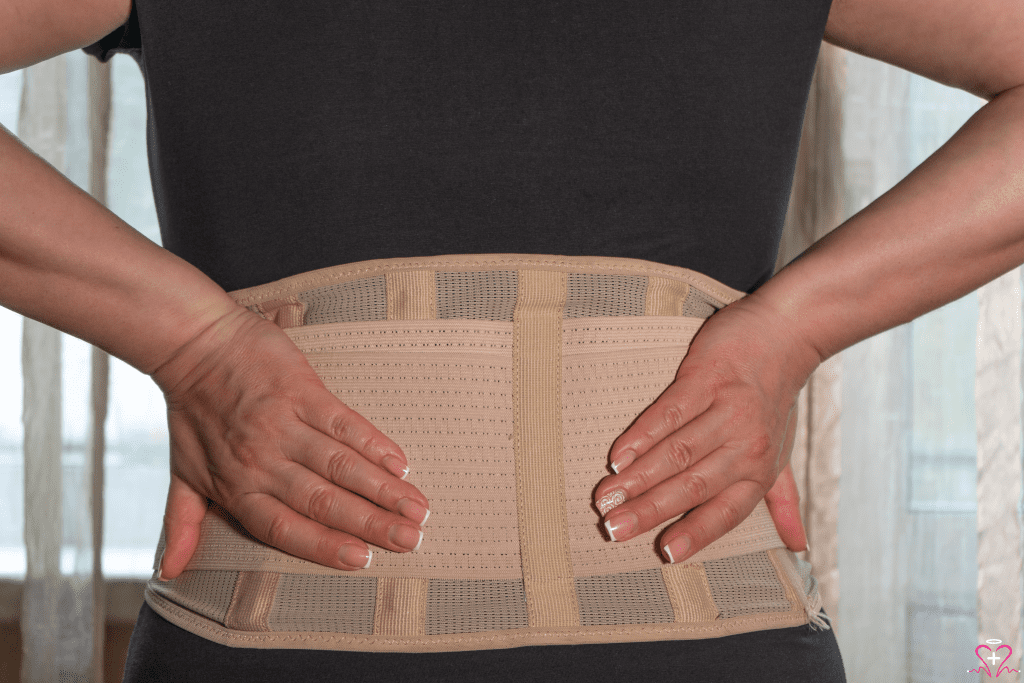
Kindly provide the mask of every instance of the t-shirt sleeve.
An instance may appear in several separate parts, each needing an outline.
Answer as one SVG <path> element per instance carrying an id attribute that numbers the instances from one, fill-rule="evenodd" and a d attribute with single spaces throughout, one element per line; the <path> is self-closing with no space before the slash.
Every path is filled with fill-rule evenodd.
<path id="1" fill-rule="evenodd" d="M 95 43 L 82 48 L 85 53 L 94 56 L 102 62 L 107 62 L 114 54 L 123 53 L 128 54 L 138 61 L 140 60 L 142 47 L 141 36 L 135 2 L 133 2 L 130 15 L 127 22 Z"/>

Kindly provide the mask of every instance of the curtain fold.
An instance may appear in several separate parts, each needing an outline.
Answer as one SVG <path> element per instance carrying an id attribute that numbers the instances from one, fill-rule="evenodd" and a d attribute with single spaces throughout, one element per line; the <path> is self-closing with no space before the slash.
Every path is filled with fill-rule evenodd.
<path id="1" fill-rule="evenodd" d="M 21 683 L 82 682 L 103 681 L 104 606 L 101 568 L 103 431 L 107 398 L 107 357 L 95 351 L 90 361 L 89 417 L 84 444 L 67 441 L 64 431 L 63 403 L 69 387 L 81 386 L 83 377 L 62 377 L 63 336 L 59 331 L 25 318 L 23 332 L 25 511 L 26 578 L 22 598 L 21 626 L 23 638 Z M 98 72 L 88 67 L 82 54 L 68 53 L 29 67 L 24 73 L 17 136 L 46 161 L 72 179 L 85 178 L 92 192 L 105 192 L 106 129 L 109 121 L 109 66 Z"/>
<path id="2" fill-rule="evenodd" d="M 980 289 L 979 294 L 979 316 L 977 332 L 977 365 L 975 389 L 978 439 L 977 468 L 978 593 L 977 597 L 979 644 L 994 639 L 1008 644 L 1017 655 L 1024 651 L 1021 635 L 1021 620 L 1024 613 L 1024 558 L 1021 512 L 1022 492 L 1022 385 L 1021 270 L 1015 269 Z"/>
<path id="3" fill-rule="evenodd" d="M 797 432 L 791 462 L 801 499 L 800 505 L 810 548 L 803 555 L 813 565 L 824 607 L 834 626 L 838 624 L 837 518 L 840 468 L 840 425 L 842 370 L 841 356 L 835 356 L 817 368 L 797 400 Z M 777 271 L 838 225 L 842 219 L 844 179 L 843 156 L 840 142 L 843 122 L 842 103 L 844 80 L 842 50 L 822 42 L 808 99 L 791 196 L 776 266 Z"/>

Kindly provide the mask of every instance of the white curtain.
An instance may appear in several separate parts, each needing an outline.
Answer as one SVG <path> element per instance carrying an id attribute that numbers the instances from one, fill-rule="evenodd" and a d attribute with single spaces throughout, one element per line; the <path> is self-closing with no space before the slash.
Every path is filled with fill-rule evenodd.
<path id="1" fill-rule="evenodd" d="M 101 569 L 102 521 L 103 430 L 107 404 L 108 358 L 100 351 L 92 349 L 90 385 L 83 385 L 82 378 L 62 378 L 62 333 L 25 318 L 23 340 L 26 575 L 22 594 L 21 625 L 23 638 L 22 683 L 103 681 L 104 600 Z M 70 53 L 25 69 L 17 136 L 57 169 L 89 189 L 96 198 L 105 202 L 105 166 L 110 98 L 109 65 L 102 65 L 80 53 Z M 84 386 L 90 408 L 83 449 L 67 448 L 62 430 L 63 398 Z"/>
<path id="2" fill-rule="evenodd" d="M 930 317 L 858 344 L 820 368 L 799 399 L 800 429 L 793 457 L 810 544 L 810 556 L 839 639 L 850 682 L 977 680 L 975 646 L 995 638 L 1014 648 L 1013 664 L 1020 669 L 1022 596 L 1021 453 L 1021 275 L 1016 271 Z M 63 396 L 67 396 L 68 377 L 61 378 L 61 335 L 26 321 L 24 341 L 27 572 L 21 613 L 25 652 L 21 681 L 102 681 L 103 585 L 100 567 L 103 431 L 107 399 L 106 356 L 93 353 L 91 383 L 83 390 L 91 404 L 85 456 L 65 448 L 60 429 Z M 942 141 L 982 102 L 963 94 L 951 97 L 937 86 L 892 67 L 824 45 L 809 102 L 780 265 L 897 182 Z M 103 201 L 109 106 L 109 67 L 75 52 L 26 69 L 18 134 L 29 146 Z"/>

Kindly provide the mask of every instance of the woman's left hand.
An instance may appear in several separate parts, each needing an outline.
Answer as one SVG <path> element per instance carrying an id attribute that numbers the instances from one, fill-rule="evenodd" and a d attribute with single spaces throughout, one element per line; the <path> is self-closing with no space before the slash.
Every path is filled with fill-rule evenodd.
<path id="1" fill-rule="evenodd" d="M 614 475 L 604 478 L 595 490 L 595 501 L 612 540 L 625 541 L 679 516 L 686 516 L 668 527 L 657 542 L 668 561 L 680 563 L 739 524 L 765 498 L 783 541 L 794 551 L 807 547 L 799 515 L 795 481 L 787 466 L 795 432 L 795 404 L 798 393 L 822 359 L 814 347 L 797 337 L 754 293 L 730 305 L 710 317 L 692 341 L 671 386 L 614 442 L 609 455 Z"/>

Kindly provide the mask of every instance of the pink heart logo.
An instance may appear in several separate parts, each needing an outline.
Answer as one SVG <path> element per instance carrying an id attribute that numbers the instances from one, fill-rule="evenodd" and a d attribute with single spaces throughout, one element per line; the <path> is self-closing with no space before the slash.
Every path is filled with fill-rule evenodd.
<path id="1" fill-rule="evenodd" d="M 990 661 L 994 666 L 997 662 L 1001 665 L 997 668 L 996 677 L 1005 671 L 1008 672 L 1019 672 L 1018 670 L 1010 668 L 1004 664 L 1012 654 L 1012 648 L 1005 643 L 1000 645 L 993 651 L 989 645 L 983 644 L 978 646 L 975 651 L 976 655 L 982 663 L 982 667 L 974 672 L 979 672 L 983 669 L 991 678 L 992 676 L 991 670 L 989 666 Z M 989 657 L 983 657 L 981 653 L 982 648 L 989 653 Z M 1006 652 L 1005 657 L 999 657 L 998 653 L 1005 648 Z"/>

